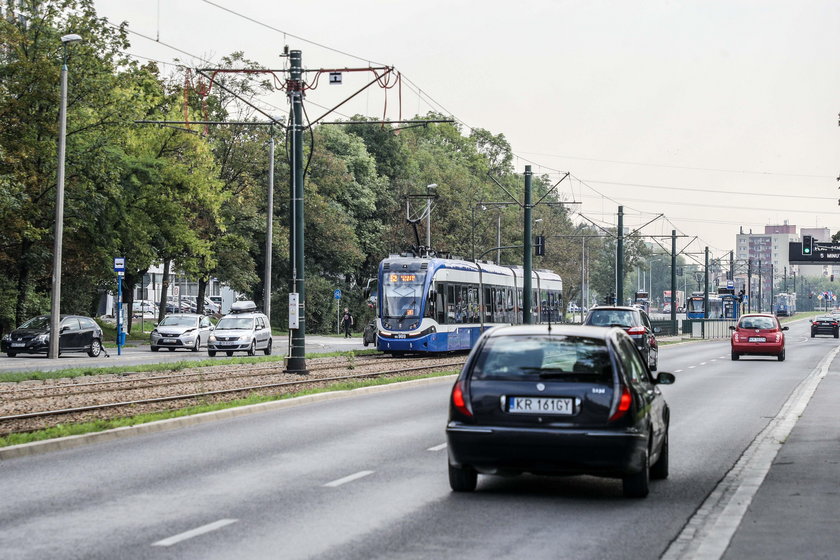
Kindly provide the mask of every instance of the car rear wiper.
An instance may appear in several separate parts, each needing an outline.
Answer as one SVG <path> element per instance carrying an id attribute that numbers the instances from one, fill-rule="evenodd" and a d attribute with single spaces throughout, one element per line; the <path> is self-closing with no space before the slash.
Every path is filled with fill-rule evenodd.
<path id="1" fill-rule="evenodd" d="M 571 372 L 567 372 L 559 368 L 546 368 L 540 367 L 529 366 L 518 368 L 524 372 L 539 372 L 539 377 L 543 378 L 560 377 L 568 375 Z"/>

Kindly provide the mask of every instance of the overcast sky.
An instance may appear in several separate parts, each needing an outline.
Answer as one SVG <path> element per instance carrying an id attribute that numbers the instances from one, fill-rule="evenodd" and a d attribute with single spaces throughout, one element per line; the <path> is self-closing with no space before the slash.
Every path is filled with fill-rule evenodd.
<path id="1" fill-rule="evenodd" d="M 403 74 L 402 117 L 434 110 L 449 113 L 465 125 L 504 134 L 515 152 L 517 173 L 529 162 L 536 173 L 572 172 L 573 180 L 560 184 L 567 199 L 582 201 L 581 211 L 592 220 L 613 224 L 619 203 L 625 207 L 625 225 L 640 226 L 663 212 L 670 222 L 660 219 L 644 229 L 647 234 L 670 234 L 672 229 L 701 238 L 693 247 L 711 246 L 716 256 L 733 248 L 740 225 L 759 233 L 765 224 L 790 223 L 798 226 L 840 228 L 840 126 L 840 1 L 607 1 L 309 0 L 96 0 L 99 14 L 113 22 L 128 21 L 131 30 L 160 40 L 160 44 L 133 34 L 131 53 L 171 63 L 175 57 L 192 65 L 238 51 L 267 68 L 283 68 L 282 45 L 301 50 L 307 69 L 391 64 Z M 311 119 L 360 87 L 366 77 L 345 75 L 343 86 L 322 85 L 307 96 Z M 359 113 L 382 117 L 384 96 L 378 87 L 342 107 L 339 116 Z M 265 99 L 267 111 L 285 116 L 287 105 L 283 95 Z M 388 118 L 399 119 L 396 88 L 388 91 Z"/>

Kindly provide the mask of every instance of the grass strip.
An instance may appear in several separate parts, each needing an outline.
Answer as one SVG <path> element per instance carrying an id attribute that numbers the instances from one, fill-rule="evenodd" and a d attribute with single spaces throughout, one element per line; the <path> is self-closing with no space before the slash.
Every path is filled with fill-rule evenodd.
<path id="1" fill-rule="evenodd" d="M 403 376 L 388 378 L 338 382 L 325 387 L 311 389 L 280 395 L 263 395 L 257 394 L 244 398 L 231 401 L 193 406 L 174 410 L 143 414 L 127 417 L 79 423 L 63 424 L 41 430 L 0 436 L 0 447 L 4 447 L 69 436 L 80 435 L 174 418 L 244 406 L 320 393 L 349 390 L 370 386 L 383 385 L 425 378 L 431 378 L 457 374 L 457 370 L 410 376 Z"/>
<path id="2" fill-rule="evenodd" d="M 192 368 L 227 365 L 255 364 L 259 363 L 282 362 L 286 356 L 262 356 L 260 357 L 248 357 L 210 358 L 204 360 L 169 362 L 154 364 L 147 364 L 127 366 L 71 368 L 47 371 L 13 372 L 0 373 L 0 382 L 17 382 L 31 380 L 39 380 L 67 378 L 112 374 L 138 373 L 172 371 L 179 371 Z M 316 354 L 307 354 L 305 358 L 344 357 L 351 358 L 357 356 L 379 354 L 378 350 L 373 349 L 345 352 L 336 352 Z"/>

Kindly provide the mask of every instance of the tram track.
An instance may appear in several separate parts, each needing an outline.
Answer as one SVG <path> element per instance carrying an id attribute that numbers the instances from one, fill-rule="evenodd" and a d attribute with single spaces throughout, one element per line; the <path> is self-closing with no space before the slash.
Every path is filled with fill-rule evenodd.
<path id="1" fill-rule="evenodd" d="M 37 430 L 57 425 L 117 418 L 153 412 L 180 409 L 197 405 L 228 401 L 252 395 L 283 395 L 360 379 L 420 375 L 431 372 L 453 370 L 463 365 L 464 359 L 454 360 L 450 357 L 442 358 L 429 358 L 374 360 L 363 363 L 337 363 L 312 365 L 309 375 L 278 373 L 283 365 L 261 367 L 250 375 L 230 376 L 221 374 L 208 378 L 207 372 L 191 372 L 184 374 L 147 377 L 159 379 L 162 383 L 133 388 L 124 383 L 98 382 L 87 383 L 85 392 L 44 396 L 31 394 L 28 398 L 0 399 L 0 435 Z M 74 386 L 66 383 L 50 386 L 54 389 L 66 389 Z M 415 364 L 411 367 L 393 367 L 404 362 Z M 358 373 L 347 374 L 348 369 L 358 370 Z"/>

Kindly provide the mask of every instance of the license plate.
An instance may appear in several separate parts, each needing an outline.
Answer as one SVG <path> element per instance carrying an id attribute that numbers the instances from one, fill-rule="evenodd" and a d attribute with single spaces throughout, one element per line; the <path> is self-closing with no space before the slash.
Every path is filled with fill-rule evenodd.
<path id="1" fill-rule="evenodd" d="M 395 338 L 400 339 L 405 339 L 406 337 L 406 335 L 404 334 L 397 334 L 396 333 Z"/>
<path id="2" fill-rule="evenodd" d="M 238 345 L 238 341 L 220 341 L 216 344 L 223 346 L 231 346 Z"/>
<path id="3" fill-rule="evenodd" d="M 519 413 L 526 414 L 533 413 L 570 415 L 574 413 L 573 404 L 573 399 L 569 398 L 554 398 L 532 397 L 509 397 L 508 413 Z"/>
<path id="4" fill-rule="evenodd" d="M 170 338 L 166 338 L 161 341 L 164 343 L 173 344 L 177 342 L 177 339 Z"/>
<path id="5" fill-rule="evenodd" d="M 25 347 L 25 343 L 21 342 L 14 342 L 10 344 L 13 347 Z"/>
<path id="6" fill-rule="evenodd" d="M 749 337 L 748 341 L 751 342 L 766 342 L 766 338 L 764 337 Z"/>

